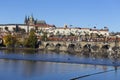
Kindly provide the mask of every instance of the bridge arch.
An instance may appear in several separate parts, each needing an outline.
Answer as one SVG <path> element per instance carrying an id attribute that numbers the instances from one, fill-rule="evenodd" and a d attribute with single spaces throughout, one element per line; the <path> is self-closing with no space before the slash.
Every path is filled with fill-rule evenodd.
<path id="1" fill-rule="evenodd" d="M 99 45 L 92 45 L 91 48 L 93 51 L 99 51 L 100 47 Z"/>
<path id="2" fill-rule="evenodd" d="M 110 45 L 108 44 L 104 44 L 106 45 L 102 45 L 102 49 L 109 49 L 110 47 Z"/>
<path id="3" fill-rule="evenodd" d="M 75 44 L 72 44 L 72 43 L 68 45 L 68 48 L 75 48 Z"/>
<path id="4" fill-rule="evenodd" d="M 59 43 L 58 43 L 54 46 L 57 47 L 63 46 Z"/>
<path id="5" fill-rule="evenodd" d="M 51 43 L 46 43 L 45 46 L 45 48 L 49 46 L 50 44 Z"/>
<path id="6" fill-rule="evenodd" d="M 85 48 L 90 49 L 91 48 L 91 44 L 86 44 L 82 47 Z"/>
<path id="7" fill-rule="evenodd" d="M 54 47 L 54 44 L 52 43 L 46 43 L 45 47 Z"/>

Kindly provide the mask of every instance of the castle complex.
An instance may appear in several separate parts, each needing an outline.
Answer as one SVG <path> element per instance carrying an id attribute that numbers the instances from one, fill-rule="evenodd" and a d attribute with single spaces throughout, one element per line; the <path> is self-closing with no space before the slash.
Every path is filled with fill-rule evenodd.
<path id="1" fill-rule="evenodd" d="M 65 35 L 70 35 L 71 33 L 75 35 L 83 35 L 87 34 L 90 35 L 92 33 L 96 33 L 100 35 L 104 35 L 109 36 L 109 31 L 107 27 L 105 27 L 102 29 L 96 29 L 95 27 L 91 29 L 92 28 L 84 28 L 76 27 L 72 28 L 66 25 L 63 27 L 57 27 L 54 25 L 47 24 L 44 20 L 38 20 L 33 18 L 35 17 L 31 16 L 29 18 L 29 16 L 27 17 L 26 15 L 24 22 L 24 24 L 0 24 L 0 32 L 5 32 L 9 31 L 10 32 L 14 32 L 18 30 L 22 30 L 26 32 L 27 34 L 31 29 L 35 29 L 36 31 L 37 32 L 42 31 L 40 30 L 47 32 L 51 34 L 58 35 L 58 34 Z"/>

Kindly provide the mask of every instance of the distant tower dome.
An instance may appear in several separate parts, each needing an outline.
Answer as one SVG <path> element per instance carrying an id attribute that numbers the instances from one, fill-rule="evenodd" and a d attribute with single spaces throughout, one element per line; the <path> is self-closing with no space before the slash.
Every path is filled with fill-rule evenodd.
<path id="1" fill-rule="evenodd" d="M 68 28 L 66 24 L 65 23 L 64 28 Z"/>
<path id="2" fill-rule="evenodd" d="M 109 28 L 105 26 L 104 29 L 108 29 Z"/>

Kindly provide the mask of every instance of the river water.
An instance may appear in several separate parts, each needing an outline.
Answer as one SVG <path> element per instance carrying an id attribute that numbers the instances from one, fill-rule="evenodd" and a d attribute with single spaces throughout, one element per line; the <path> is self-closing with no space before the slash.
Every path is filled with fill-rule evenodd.
<path id="1" fill-rule="evenodd" d="M 108 59 L 95 58 L 83 56 L 79 56 L 74 54 L 69 54 L 62 52 L 61 53 L 53 52 L 34 51 L 30 51 L 14 50 L 1 50 L 0 53 L 0 80 L 68 80 L 72 79 L 83 80 L 119 80 L 120 78 L 120 70 L 119 66 L 112 65 L 112 60 Z M 118 63 L 116 64 L 119 64 L 119 60 Z"/>

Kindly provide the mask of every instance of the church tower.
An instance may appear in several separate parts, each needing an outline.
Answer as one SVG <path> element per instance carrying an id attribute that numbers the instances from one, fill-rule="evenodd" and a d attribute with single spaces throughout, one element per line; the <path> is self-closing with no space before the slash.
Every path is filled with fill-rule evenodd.
<path id="1" fill-rule="evenodd" d="M 24 24 L 28 24 L 28 20 L 26 15 L 25 17 L 24 22 Z"/>
<path id="2" fill-rule="evenodd" d="M 25 16 L 24 24 L 25 23 L 27 25 L 34 25 L 35 21 L 33 15 L 29 16 L 31 17 L 27 16 L 29 17 Z"/>

